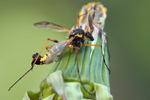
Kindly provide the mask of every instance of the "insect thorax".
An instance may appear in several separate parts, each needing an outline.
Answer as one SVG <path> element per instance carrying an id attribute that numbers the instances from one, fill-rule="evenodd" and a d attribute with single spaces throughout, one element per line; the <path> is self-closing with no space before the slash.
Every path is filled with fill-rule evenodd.
<path id="1" fill-rule="evenodd" d="M 85 35 L 84 30 L 80 29 L 75 29 L 72 31 L 71 32 L 69 35 L 69 39 L 73 37 L 75 37 L 71 43 L 72 46 L 73 44 L 73 47 L 79 47 L 80 49 L 81 44 L 84 44 L 84 33 Z"/>

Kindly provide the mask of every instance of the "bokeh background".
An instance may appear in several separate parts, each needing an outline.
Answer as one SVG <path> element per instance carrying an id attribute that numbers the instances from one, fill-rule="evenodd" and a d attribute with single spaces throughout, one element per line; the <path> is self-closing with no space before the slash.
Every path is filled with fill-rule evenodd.
<path id="1" fill-rule="evenodd" d="M 150 36 L 149 32 L 150 22 L 150 12 L 149 14 L 150 6 L 150 0 L 85 0 L 4 0 L 0 0 L 0 65 L 0 100 L 21 100 L 24 96 L 26 90 L 39 91 L 39 85 L 42 80 L 46 77 L 49 72 L 50 67 L 54 66 L 53 64 L 41 66 L 35 66 L 34 70 L 21 80 L 12 90 L 8 92 L 8 88 L 23 74 L 31 67 L 30 63 L 32 59 L 32 54 L 40 51 L 41 48 L 45 41 L 48 37 L 60 40 L 64 40 L 68 33 L 60 33 L 52 31 L 47 30 L 37 29 L 33 27 L 33 23 L 41 21 L 48 21 L 56 23 L 65 27 L 69 29 L 76 24 L 76 19 L 80 10 L 82 6 L 92 1 L 100 1 L 108 9 L 106 22 L 104 31 L 106 32 L 109 39 L 109 48 L 111 56 L 110 65 L 111 72 L 110 76 L 111 92 L 115 100 L 150 100 L 149 89 L 150 91 L 150 73 L 149 75 L 150 67 L 149 63 L 150 61 L 150 42 L 149 38 Z M 49 45 L 53 44 L 52 42 L 48 42 Z M 42 54 L 46 53 L 45 49 Z"/>

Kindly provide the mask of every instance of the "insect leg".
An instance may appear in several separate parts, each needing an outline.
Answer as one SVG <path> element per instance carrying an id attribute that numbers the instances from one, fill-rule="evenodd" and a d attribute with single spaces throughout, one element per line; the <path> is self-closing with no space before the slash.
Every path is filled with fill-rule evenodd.
<path id="1" fill-rule="evenodd" d="M 32 70 L 36 62 L 40 55 L 43 50 L 43 49 L 47 43 L 48 40 L 50 40 L 50 41 L 58 43 L 60 41 L 50 38 L 48 38 L 45 42 L 37 57 L 32 65 L 31 70 Z"/>
<path id="2" fill-rule="evenodd" d="M 48 40 L 58 43 L 60 42 L 57 40 L 53 40 L 55 39 L 48 38 Z M 47 46 L 46 49 L 48 53 L 49 51 L 49 49 L 53 46 Z M 74 50 L 73 47 L 68 46 L 69 49 Z"/>
<path id="3" fill-rule="evenodd" d="M 36 59 L 32 65 L 32 67 L 24 74 L 13 84 L 11 86 L 8 90 L 9 92 L 13 86 L 17 83 L 19 82 L 17 81 L 19 81 L 28 73 L 33 69 L 34 65 L 41 53 L 46 44 L 48 40 L 55 42 L 57 42 L 58 44 L 59 41 L 49 38 L 48 38 L 44 44 L 41 50 Z"/>
<path id="4" fill-rule="evenodd" d="M 110 75 L 110 70 L 106 63 L 105 58 L 103 52 L 102 45 L 96 44 L 83 44 L 86 46 L 96 46 L 101 47 L 102 55 L 104 63 L 106 66 L 109 72 Z"/>
<path id="5" fill-rule="evenodd" d="M 77 48 L 75 48 L 76 57 L 77 65 L 77 69 L 79 77 L 80 82 L 82 86 L 87 93 L 93 97 L 93 95 L 87 91 L 82 82 L 81 77 L 79 71 L 78 61 L 77 52 Z"/>
<path id="6" fill-rule="evenodd" d="M 49 51 L 49 49 L 53 46 L 47 46 L 46 49 L 48 53 Z"/>
<path id="7" fill-rule="evenodd" d="M 71 48 L 69 49 L 74 50 L 73 47 L 68 46 L 68 48 Z"/>
<path id="8" fill-rule="evenodd" d="M 93 22 L 92 22 L 94 26 L 98 29 L 100 33 L 104 35 L 106 38 L 107 39 L 109 38 L 104 34 L 102 29 L 101 28 L 97 28 L 99 27 Z"/>
<path id="9" fill-rule="evenodd" d="M 59 41 L 51 38 L 46 39 L 53 42 L 59 43 Z"/>
<path id="10" fill-rule="evenodd" d="M 93 25 L 95 25 L 95 27 L 98 29 L 100 33 L 106 37 L 105 43 L 106 41 L 107 46 L 108 47 L 108 37 L 104 34 L 102 29 L 100 28 L 98 28 L 97 24 L 96 26 L 95 24 L 94 22 Z M 109 47 L 108 49 L 107 47 L 109 57 L 109 61 L 110 60 L 110 56 Z"/>

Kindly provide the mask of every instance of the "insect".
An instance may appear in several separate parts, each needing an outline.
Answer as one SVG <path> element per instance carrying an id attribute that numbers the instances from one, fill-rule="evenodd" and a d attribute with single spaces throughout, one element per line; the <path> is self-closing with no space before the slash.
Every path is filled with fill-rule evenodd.
<path id="1" fill-rule="evenodd" d="M 79 69 L 77 57 L 77 50 L 81 48 L 82 45 L 87 46 L 94 46 L 101 47 L 102 52 L 103 60 L 108 70 L 110 71 L 110 70 L 105 62 L 105 59 L 103 53 L 102 45 L 98 44 L 85 44 L 85 38 L 91 41 L 94 41 L 94 36 L 93 38 L 92 33 L 94 29 L 93 25 L 97 26 L 93 23 L 93 19 L 91 15 L 91 14 L 86 13 L 92 10 L 91 9 L 95 9 L 93 6 L 89 11 L 87 11 L 84 13 L 78 16 L 77 21 L 77 28 L 76 28 L 72 30 L 67 29 L 59 25 L 49 22 L 44 21 L 40 22 L 34 24 L 35 27 L 40 28 L 51 30 L 57 31 L 60 32 L 69 32 L 68 38 L 70 40 L 60 41 L 54 39 L 48 38 L 44 44 L 40 52 L 32 55 L 33 61 L 32 59 L 31 65 L 32 67 L 21 77 L 7 90 L 9 90 L 20 80 L 30 71 L 32 70 L 35 64 L 40 65 L 45 64 L 49 64 L 57 60 L 64 52 L 67 48 L 71 48 L 70 49 L 75 51 L 76 55 L 77 67 L 78 74 L 79 76 L 80 82 L 86 92 L 91 95 L 85 88 L 81 80 L 80 74 L 79 73 Z M 87 19 L 88 23 L 85 29 L 86 30 L 81 29 L 79 24 L 80 20 L 79 17 L 86 15 L 89 17 Z M 46 46 L 47 54 L 43 56 L 40 55 L 41 53 L 48 41 L 51 41 L 57 43 L 51 46 Z M 89 30 L 90 28 L 90 32 Z"/>

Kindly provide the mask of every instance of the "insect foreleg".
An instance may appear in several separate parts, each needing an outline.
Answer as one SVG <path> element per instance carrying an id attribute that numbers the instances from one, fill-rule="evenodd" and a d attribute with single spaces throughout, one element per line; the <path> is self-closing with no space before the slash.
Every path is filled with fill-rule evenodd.
<path id="1" fill-rule="evenodd" d="M 50 38 L 48 38 L 45 42 L 37 57 L 32 65 L 31 69 L 33 69 L 34 66 L 41 53 L 43 50 L 43 49 L 47 43 L 48 40 L 50 40 L 50 41 L 58 43 L 60 41 Z"/>

